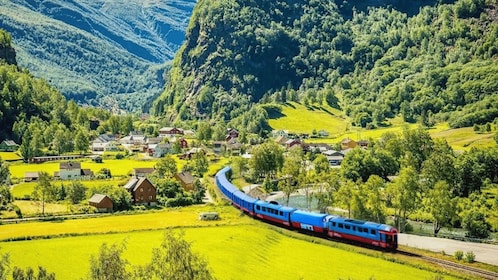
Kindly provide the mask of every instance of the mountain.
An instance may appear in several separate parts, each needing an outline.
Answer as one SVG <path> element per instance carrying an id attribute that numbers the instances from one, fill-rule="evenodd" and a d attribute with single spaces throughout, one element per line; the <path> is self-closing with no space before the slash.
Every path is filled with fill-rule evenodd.
<path id="1" fill-rule="evenodd" d="M 227 0 L 223 1 L 201 0 L 197 4 L 188 27 L 186 41 L 177 54 L 168 75 L 166 89 L 154 102 L 153 112 L 172 120 L 184 120 L 209 118 L 234 122 L 247 127 L 252 106 L 257 103 L 298 101 L 307 106 L 319 105 L 325 102 L 343 111 L 352 125 L 371 128 L 389 125 L 389 119 L 399 115 L 407 122 L 418 121 L 425 125 L 448 120 L 453 127 L 493 121 L 498 115 L 498 70 L 496 62 L 498 58 L 498 21 L 496 0 L 425 1 L 386 1 L 346 1 L 292 0 L 258 1 Z M 257 120 L 266 114 L 258 110 Z"/>
<path id="2" fill-rule="evenodd" d="M 107 1 L 101 0 L 50 0 L 46 1 L 34 0 L 0 0 L 0 27 L 12 34 L 19 65 L 27 68 L 36 76 L 44 78 L 57 87 L 64 95 L 81 103 L 97 105 L 111 105 L 118 101 L 122 107 L 132 110 L 139 109 L 147 98 L 161 91 L 164 87 L 164 72 L 169 62 L 184 40 L 184 34 L 196 0 L 161 1 L 156 0 Z"/>

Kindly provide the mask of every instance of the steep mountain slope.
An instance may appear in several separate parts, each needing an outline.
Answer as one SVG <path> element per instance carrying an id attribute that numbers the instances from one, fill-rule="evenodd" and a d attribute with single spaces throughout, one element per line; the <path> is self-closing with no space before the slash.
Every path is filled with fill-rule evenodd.
<path id="1" fill-rule="evenodd" d="M 288 100 L 299 101 L 306 105 L 327 103 L 344 111 L 353 125 L 371 127 L 387 125 L 386 120 L 400 114 L 406 121 L 419 121 L 426 125 L 436 121 L 447 120 L 454 126 L 465 126 L 473 122 L 486 123 L 498 116 L 498 70 L 495 62 L 498 57 L 498 35 L 497 4 L 495 0 L 423 1 L 410 1 L 410 7 L 403 1 L 359 1 L 279 0 L 270 2 L 231 0 L 218 1 L 200 0 L 194 11 L 187 33 L 186 42 L 177 55 L 168 77 L 170 81 L 162 95 L 154 102 L 154 113 L 173 119 L 210 118 L 232 120 L 247 113 L 254 102 L 264 103 L 274 101 L 284 103 Z"/>
<path id="2" fill-rule="evenodd" d="M 18 61 L 21 66 L 29 68 L 34 75 L 47 79 L 66 95 L 79 101 L 94 104 L 102 104 L 103 100 L 129 99 L 129 104 L 124 106 L 129 108 L 133 106 L 137 107 L 137 100 L 144 102 L 146 98 L 160 91 L 164 86 L 163 75 L 165 64 L 172 58 L 184 39 L 184 34 L 195 0 L 162 1 L 154 0 L 114 1 L 93 0 L 73 1 L 51 0 L 47 1 L 31 0 L 0 0 L 0 26 L 12 34 L 18 55 Z M 126 94 L 124 99 L 117 94 Z"/>

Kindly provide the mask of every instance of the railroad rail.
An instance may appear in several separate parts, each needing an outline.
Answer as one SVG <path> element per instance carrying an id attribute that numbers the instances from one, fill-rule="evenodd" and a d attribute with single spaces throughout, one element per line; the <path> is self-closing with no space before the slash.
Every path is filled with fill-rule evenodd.
<path id="1" fill-rule="evenodd" d="M 422 259 L 432 263 L 437 264 L 443 267 L 449 268 L 460 271 L 479 277 L 483 279 L 488 279 L 492 280 L 494 279 L 498 279 L 498 273 L 496 272 L 481 269 L 473 267 L 458 263 L 453 262 L 432 257 L 424 256 L 404 251 L 398 250 L 397 253 L 408 256 Z"/>

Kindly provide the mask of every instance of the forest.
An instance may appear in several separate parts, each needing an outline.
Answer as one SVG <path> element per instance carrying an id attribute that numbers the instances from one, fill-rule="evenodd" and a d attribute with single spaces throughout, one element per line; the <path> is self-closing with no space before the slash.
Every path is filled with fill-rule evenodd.
<path id="1" fill-rule="evenodd" d="M 219 1 L 201 0 L 195 8 L 187 32 L 186 42 L 177 54 L 167 77 L 166 88 L 153 105 L 152 112 L 169 120 L 184 120 L 206 118 L 230 121 L 253 128 L 255 133 L 265 129 L 265 111 L 254 108 L 254 104 L 272 102 L 284 103 L 288 100 L 299 101 L 308 105 L 327 103 L 343 111 L 353 126 L 372 128 L 389 125 L 389 119 L 399 115 L 407 122 L 418 122 L 427 127 L 439 122 L 449 122 L 453 128 L 490 123 L 498 116 L 497 99 L 498 82 L 496 59 L 498 55 L 498 31 L 497 0 L 462 0 L 447 4 L 420 1 L 418 13 L 406 13 L 395 9 L 403 5 L 371 7 L 360 10 L 352 8 L 350 17 L 343 4 L 340 8 L 334 2 L 313 0 L 299 1 L 274 1 L 270 2 L 229 0 Z"/>

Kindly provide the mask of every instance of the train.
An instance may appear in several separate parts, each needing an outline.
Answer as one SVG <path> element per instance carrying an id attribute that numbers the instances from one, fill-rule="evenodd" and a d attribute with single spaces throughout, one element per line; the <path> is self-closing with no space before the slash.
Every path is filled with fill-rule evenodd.
<path id="1" fill-rule="evenodd" d="M 398 244 L 398 233 L 397 229 L 389 225 L 366 221 L 346 218 L 340 216 L 306 211 L 291 207 L 281 205 L 274 201 L 268 202 L 251 197 L 240 190 L 227 179 L 227 173 L 231 170 L 230 166 L 226 166 L 217 172 L 215 176 L 216 184 L 225 197 L 237 208 L 252 217 L 258 219 L 292 229 L 328 238 L 332 238 L 366 245 L 385 250 L 389 250 L 396 251 Z"/>

